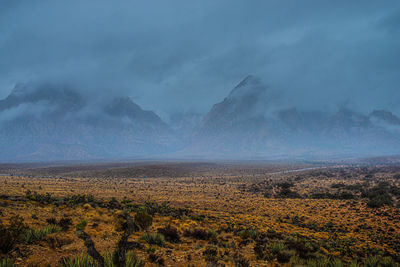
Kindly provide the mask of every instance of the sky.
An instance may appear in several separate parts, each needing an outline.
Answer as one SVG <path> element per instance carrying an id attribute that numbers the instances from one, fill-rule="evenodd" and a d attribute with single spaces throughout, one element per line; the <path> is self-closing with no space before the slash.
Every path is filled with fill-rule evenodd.
<path id="1" fill-rule="evenodd" d="M 385 108 L 400 116 L 400 16 L 400 0 L 377 1 L 275 0 L 264 1 L 214 0 L 191 1 L 185 0 L 158 1 L 52 0 L 0 0 L 0 98 L 6 97 L 17 83 L 44 82 L 65 83 L 90 96 L 128 95 L 143 108 L 153 110 L 163 118 L 178 112 L 192 112 L 205 113 L 216 103 L 224 99 L 236 84 L 249 74 L 260 77 L 265 84 L 280 92 L 287 104 L 306 109 L 334 109 L 340 106 L 346 106 L 365 112 Z"/>

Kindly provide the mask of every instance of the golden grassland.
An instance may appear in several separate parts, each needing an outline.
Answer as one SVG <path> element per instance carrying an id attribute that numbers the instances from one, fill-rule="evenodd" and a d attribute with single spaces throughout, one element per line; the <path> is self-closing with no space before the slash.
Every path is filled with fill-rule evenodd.
<path id="1" fill-rule="evenodd" d="M 128 210 L 133 218 L 140 207 L 146 209 L 146 203 L 164 204 L 173 209 L 183 209 L 191 211 L 180 216 L 154 213 L 152 225 L 147 229 L 140 229 L 129 238 L 143 244 L 142 248 L 134 250 L 147 266 L 156 266 L 162 263 L 167 266 L 242 266 L 238 257 L 251 266 L 305 266 L 317 258 L 340 259 L 345 265 L 357 261 L 361 264 L 372 256 L 391 257 L 394 262 L 400 260 L 400 211 L 397 198 L 393 196 L 393 204 L 375 208 L 368 207 L 367 202 L 358 191 L 351 191 L 355 198 L 343 199 L 327 198 L 319 199 L 309 197 L 316 193 L 332 193 L 349 190 L 343 188 L 362 184 L 367 188 L 371 188 L 382 182 L 388 182 L 394 187 L 399 186 L 400 167 L 330 167 L 318 170 L 307 170 L 289 173 L 274 173 L 278 168 L 241 171 L 229 169 L 225 172 L 220 169 L 203 171 L 199 176 L 192 175 L 173 177 L 164 177 L 158 171 L 156 177 L 145 176 L 139 177 L 118 177 L 118 171 L 110 177 L 97 171 L 94 176 L 80 173 L 83 177 L 62 174 L 56 177 L 0 176 L 0 205 L 0 219 L 5 225 L 11 217 L 17 215 L 22 217 L 29 228 L 38 229 L 48 226 L 46 219 L 72 218 L 72 226 L 68 230 L 46 235 L 43 239 L 31 244 L 19 243 L 5 257 L 12 258 L 16 264 L 23 266 L 56 266 L 63 257 L 78 255 L 86 251 L 84 244 L 75 234 L 75 225 L 84 219 L 89 223 L 84 230 L 92 237 L 97 249 L 102 253 L 113 251 L 121 234 L 116 227 L 116 214 L 122 209 Z M 39 195 L 50 194 L 53 198 L 77 195 L 93 195 L 94 199 L 107 203 L 111 200 L 118 203 L 118 208 L 90 203 L 66 204 L 62 205 L 25 198 L 26 191 L 35 192 Z M 179 243 L 167 242 L 162 246 L 147 243 L 140 238 L 146 233 L 156 233 L 157 229 L 169 225 L 176 227 L 181 238 Z M 183 234 L 191 229 L 203 229 L 207 232 L 212 232 L 212 236 L 203 240 Z M 279 196 L 285 182 L 289 184 L 290 190 L 299 194 L 289 197 Z M 306 256 L 301 254 L 304 248 L 297 248 L 297 244 L 316 245 Z M 255 246 L 263 247 L 265 257 L 255 254 Z M 280 243 L 284 244 L 282 248 L 270 247 Z M 164 259 L 157 263 L 156 257 Z M 217 250 L 215 256 L 212 249 Z"/>

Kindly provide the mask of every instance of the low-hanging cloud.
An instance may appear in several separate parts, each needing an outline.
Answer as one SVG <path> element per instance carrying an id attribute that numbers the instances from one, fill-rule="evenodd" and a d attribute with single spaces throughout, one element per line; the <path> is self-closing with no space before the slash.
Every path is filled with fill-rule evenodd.
<path id="1" fill-rule="evenodd" d="M 193 2 L 181 0 L 169 1 L 77 1 L 10 1 L 0 2 L 0 96 L 7 96 L 15 83 L 32 81 L 65 82 L 88 95 L 129 95 L 145 109 L 152 109 L 163 116 L 182 111 L 206 112 L 215 103 L 221 101 L 240 80 L 249 74 L 257 75 L 272 88 L 282 91 L 289 104 L 307 109 L 324 108 L 331 109 L 341 105 L 347 105 L 366 112 L 376 109 L 388 109 L 399 114 L 400 86 L 400 37 L 398 33 L 400 17 L 400 1 L 322 1 L 318 0 L 296 1 L 203 1 Z"/>

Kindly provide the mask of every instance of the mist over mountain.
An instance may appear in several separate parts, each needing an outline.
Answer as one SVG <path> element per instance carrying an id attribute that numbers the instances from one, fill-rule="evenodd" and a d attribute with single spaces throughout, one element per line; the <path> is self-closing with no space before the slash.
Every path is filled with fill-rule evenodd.
<path id="1" fill-rule="evenodd" d="M 184 151 L 189 155 L 213 155 L 217 157 L 238 158 L 300 157 L 317 156 L 323 157 L 344 156 L 359 156 L 377 154 L 397 154 L 400 148 L 400 129 L 397 116 L 386 110 L 374 111 L 370 114 L 363 114 L 346 107 L 340 107 L 337 111 L 323 110 L 304 110 L 294 107 L 289 108 L 281 106 L 282 99 L 275 97 L 276 93 L 257 78 L 248 76 L 232 90 L 230 94 L 221 102 L 214 105 L 211 110 L 207 113 L 192 137 L 192 142 Z"/>
<path id="2" fill-rule="evenodd" d="M 169 151 L 175 147 L 177 140 L 170 127 L 161 120 L 154 112 L 143 110 L 128 97 L 122 97 L 105 100 L 91 99 L 80 94 L 75 90 L 54 85 L 39 84 L 31 86 L 17 85 L 10 95 L 5 99 L 0 101 L 0 144 L 1 148 L 0 157 L 3 161 L 8 160 L 33 160 L 37 161 L 54 160 L 111 159 L 133 159 L 139 157 L 144 157 Z"/>
<path id="3" fill-rule="evenodd" d="M 89 159 L 184 158 L 203 158 L 332 157 L 336 155 L 368 155 L 399 154 L 400 94 L 400 0 L 350 2 L 345 0 L 331 1 L 310 0 L 258 1 L 205 0 L 196 2 L 173 0 L 167 2 L 124 0 L 113 3 L 105 0 L 89 1 L 52 1 L 2 0 L 0 4 L 0 121 L 0 161 Z"/>
<path id="4" fill-rule="evenodd" d="M 264 159 L 277 157 L 288 158 L 300 158 L 304 157 L 327 158 L 339 156 L 370 156 L 396 154 L 400 149 L 400 119 L 389 110 L 375 110 L 365 114 L 343 107 L 334 112 L 325 110 L 304 110 L 294 107 L 289 108 L 282 105 L 282 98 L 277 91 L 264 84 L 260 78 L 250 75 L 242 80 L 222 101 L 216 104 L 204 116 L 193 113 L 176 114 L 166 123 L 153 111 L 144 110 L 128 97 L 124 96 L 103 99 L 81 94 L 76 90 L 56 84 L 18 84 L 8 97 L 0 101 L 0 159 L 15 161 L 133 159 L 173 157 L 179 158 Z"/>

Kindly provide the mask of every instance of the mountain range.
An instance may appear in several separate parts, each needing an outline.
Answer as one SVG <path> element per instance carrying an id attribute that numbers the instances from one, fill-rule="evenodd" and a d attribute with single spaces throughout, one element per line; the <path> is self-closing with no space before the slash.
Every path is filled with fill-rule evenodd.
<path id="1" fill-rule="evenodd" d="M 0 101 L 0 158 L 1 162 L 18 161 L 78 160 L 123 160 L 153 158 L 203 158 L 236 159 L 303 158 L 327 158 L 341 156 L 376 156 L 400 153 L 400 118 L 388 110 L 373 110 L 369 113 L 365 114 L 343 107 L 334 112 L 323 110 L 303 110 L 293 107 L 281 106 L 277 100 L 276 91 L 263 84 L 261 80 L 253 76 L 248 76 L 235 87 L 225 99 L 213 106 L 207 114 L 185 113 L 173 115 L 167 124 L 153 111 L 144 110 L 127 96 L 94 99 L 72 88 L 51 84 L 18 84 L 6 98 Z"/>

